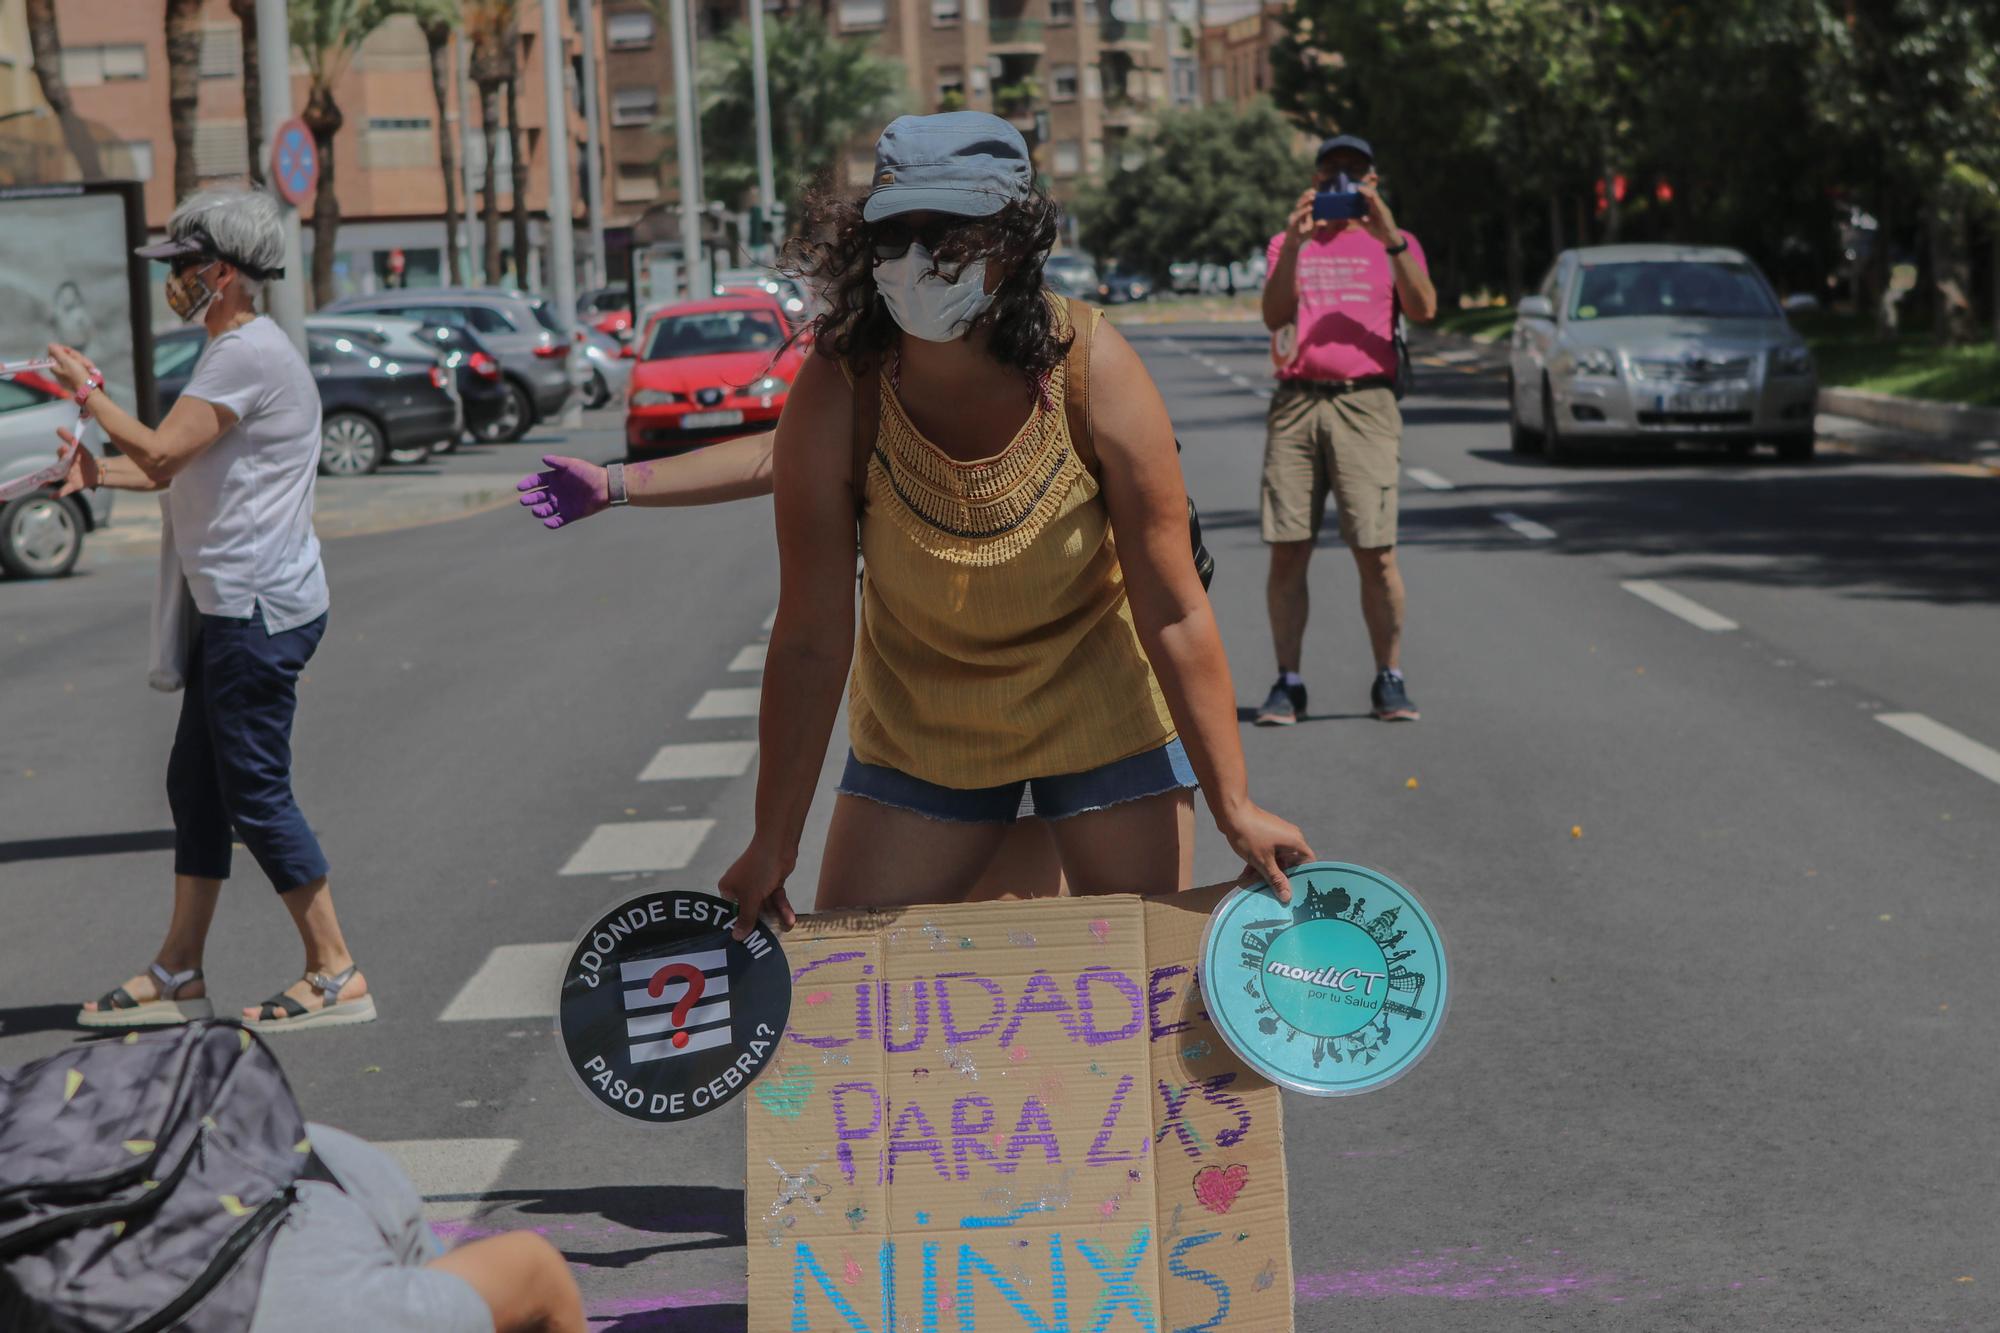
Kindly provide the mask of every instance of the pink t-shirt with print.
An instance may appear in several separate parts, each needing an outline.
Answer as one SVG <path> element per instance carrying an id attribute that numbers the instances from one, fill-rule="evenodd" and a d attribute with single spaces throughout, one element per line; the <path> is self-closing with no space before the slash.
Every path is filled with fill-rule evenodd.
<path id="1" fill-rule="evenodd" d="M 1382 244 L 1357 224 L 1336 230 L 1327 240 L 1309 240 L 1300 247 L 1297 266 L 1299 355 L 1289 367 L 1279 373 L 1279 378 L 1335 381 L 1394 374 L 1393 313 L 1393 264 Z M 1267 254 L 1268 271 L 1275 273 L 1284 242 L 1282 232 L 1271 240 Z M 1427 272 L 1423 249 L 1413 234 L 1403 230 L 1411 258 Z"/>

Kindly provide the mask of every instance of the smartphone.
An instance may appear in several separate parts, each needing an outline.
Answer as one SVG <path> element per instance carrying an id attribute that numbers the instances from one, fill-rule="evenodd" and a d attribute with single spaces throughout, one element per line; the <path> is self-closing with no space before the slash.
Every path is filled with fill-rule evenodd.
<path id="1" fill-rule="evenodd" d="M 1341 174 L 1330 187 L 1314 195 L 1312 216 L 1315 221 L 1344 220 L 1364 217 L 1367 211 L 1366 202 L 1358 192 L 1353 190 L 1347 178 Z"/>

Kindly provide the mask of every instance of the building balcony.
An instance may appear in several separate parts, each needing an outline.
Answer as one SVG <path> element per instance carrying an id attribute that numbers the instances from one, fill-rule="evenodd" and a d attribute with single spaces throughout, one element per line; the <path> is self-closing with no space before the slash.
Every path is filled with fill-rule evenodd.
<path id="1" fill-rule="evenodd" d="M 1011 17 L 994 17 L 989 22 L 988 45 L 997 51 L 1008 47 L 1018 47 L 1026 51 L 1039 52 L 1042 48 L 1046 24 L 1038 19 Z"/>
<path id="2" fill-rule="evenodd" d="M 1099 22 L 1099 37 L 1102 44 L 1114 46 L 1133 46 L 1151 48 L 1157 24 L 1144 20 L 1125 21 L 1106 15 Z"/>

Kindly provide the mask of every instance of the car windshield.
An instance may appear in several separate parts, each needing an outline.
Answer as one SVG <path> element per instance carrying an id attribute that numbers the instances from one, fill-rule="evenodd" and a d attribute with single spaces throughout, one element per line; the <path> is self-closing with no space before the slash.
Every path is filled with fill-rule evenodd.
<path id="1" fill-rule="evenodd" d="M 1571 307 L 1571 317 L 1580 320 L 1664 316 L 1739 319 L 1764 319 L 1776 317 L 1779 311 L 1755 269 L 1747 263 L 1696 261 L 1616 262 L 1584 267 Z"/>
<path id="2" fill-rule="evenodd" d="M 646 359 L 659 360 L 737 352 L 774 350 L 783 343 L 786 334 L 775 311 L 742 309 L 663 317 L 654 327 L 646 353 Z"/>

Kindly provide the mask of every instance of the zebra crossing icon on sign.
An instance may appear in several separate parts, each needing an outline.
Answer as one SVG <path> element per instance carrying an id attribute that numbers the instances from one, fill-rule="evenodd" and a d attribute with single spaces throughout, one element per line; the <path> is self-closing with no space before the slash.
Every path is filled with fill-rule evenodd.
<path id="1" fill-rule="evenodd" d="M 620 970 L 628 1043 L 628 1060 L 632 1065 L 676 1057 L 731 1044 L 732 1033 L 727 952 L 723 948 L 620 962 Z"/>

